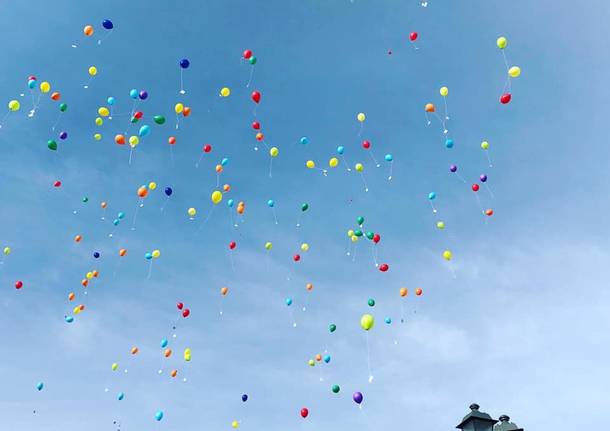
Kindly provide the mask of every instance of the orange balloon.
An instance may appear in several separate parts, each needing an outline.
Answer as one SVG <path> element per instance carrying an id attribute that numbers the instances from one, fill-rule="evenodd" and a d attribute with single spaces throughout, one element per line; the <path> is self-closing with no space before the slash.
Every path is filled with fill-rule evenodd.
<path id="1" fill-rule="evenodd" d="M 88 36 L 92 36 L 94 32 L 94 30 L 93 26 L 90 25 L 86 25 L 83 30 L 84 35 Z"/>
<path id="2" fill-rule="evenodd" d="M 87 279 L 83 279 L 81 282 L 81 284 L 85 287 L 87 287 L 88 283 L 88 280 Z"/>
<path id="3" fill-rule="evenodd" d="M 435 112 L 435 106 L 431 103 L 429 103 L 425 105 L 425 111 L 428 112 Z"/>
<path id="4" fill-rule="evenodd" d="M 306 289 L 309 291 L 311 291 L 313 288 L 313 284 L 311 283 L 307 283 L 306 285 Z"/>
<path id="5" fill-rule="evenodd" d="M 148 189 L 144 186 L 140 186 L 142 187 L 138 188 L 137 193 L 139 197 L 144 198 L 148 195 Z"/>
<path id="6" fill-rule="evenodd" d="M 264 135 L 260 132 L 259 131 L 256 135 L 256 139 L 259 141 L 263 141 L 264 139 Z"/>
<path id="7" fill-rule="evenodd" d="M 321 361 L 322 357 L 320 354 L 317 354 L 315 358 L 316 358 L 317 361 Z"/>
<path id="8" fill-rule="evenodd" d="M 165 348 L 164 355 L 166 358 L 171 356 L 172 352 L 172 350 L 168 348 L 166 350 Z"/>
<path id="9" fill-rule="evenodd" d="M 168 139 L 168 143 L 171 145 L 175 145 L 176 142 L 176 138 L 174 136 L 170 136 Z"/>
<path id="10" fill-rule="evenodd" d="M 229 192 L 231 190 L 231 186 L 229 184 L 225 184 L 224 186 L 223 184 L 223 191 L 225 192 Z"/>
<path id="11" fill-rule="evenodd" d="M 226 287 L 222 287 L 220 290 L 220 291 L 223 296 L 227 294 L 228 292 L 228 288 Z"/>
<path id="12" fill-rule="evenodd" d="M 61 94 L 58 92 L 53 92 L 51 95 L 51 99 L 55 101 L 60 100 Z"/>
<path id="13" fill-rule="evenodd" d="M 123 248 L 122 247 L 119 251 L 119 255 L 121 256 L 125 256 L 127 254 L 127 250 Z"/>
<path id="14" fill-rule="evenodd" d="M 136 346 L 132 347 L 131 352 L 132 355 L 134 355 L 138 353 L 139 351 L 138 347 L 134 347 Z"/>
<path id="15" fill-rule="evenodd" d="M 97 270 L 93 270 L 92 272 L 93 276 L 97 278 L 99 276 L 99 272 Z"/>
<path id="16" fill-rule="evenodd" d="M 80 235 L 76 235 L 74 239 L 75 242 L 80 242 L 82 238 L 82 236 Z"/>
<path id="17" fill-rule="evenodd" d="M 404 297 L 408 295 L 408 289 L 404 287 L 402 287 L 399 292 L 401 297 Z"/>
<path id="18" fill-rule="evenodd" d="M 107 203 L 105 202 L 101 202 L 101 208 L 105 209 L 107 207 Z"/>
<path id="19" fill-rule="evenodd" d="M 75 299 L 75 295 L 72 291 L 70 294 L 69 292 L 68 299 L 71 301 Z"/>
<path id="20" fill-rule="evenodd" d="M 423 292 L 422 288 L 417 288 L 415 289 L 415 293 L 417 296 L 421 296 L 423 293 Z"/>
<path id="21" fill-rule="evenodd" d="M 175 377 L 177 374 L 177 369 L 176 371 L 175 369 L 170 372 L 171 377 Z"/>
<path id="22" fill-rule="evenodd" d="M 184 117 L 188 117 L 191 113 L 191 108 L 189 107 L 184 107 L 182 113 Z"/>
<path id="23" fill-rule="evenodd" d="M 223 168 L 222 165 L 218 164 L 215 169 L 218 174 L 222 173 L 223 172 Z"/>
<path id="24" fill-rule="evenodd" d="M 85 307 L 82 303 L 80 306 L 79 304 L 79 308 L 82 312 L 85 308 Z"/>
<path id="25" fill-rule="evenodd" d="M 125 139 L 124 135 L 118 134 L 115 137 L 115 143 L 119 145 L 124 145 L 125 143 Z"/>

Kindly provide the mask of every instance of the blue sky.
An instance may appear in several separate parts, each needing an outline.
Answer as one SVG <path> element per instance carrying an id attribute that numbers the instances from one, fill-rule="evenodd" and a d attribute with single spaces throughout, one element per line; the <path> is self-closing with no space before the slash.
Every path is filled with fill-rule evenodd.
<path id="1" fill-rule="evenodd" d="M 16 3 L 3 7 L 0 45 L 6 61 L 0 81 L 1 100 L 20 99 L 22 110 L 7 117 L 2 128 L 0 243 L 13 249 L 0 268 L 1 294 L 0 331 L 2 341 L 0 413 L 7 428 L 112 430 L 157 429 L 230 429 L 232 420 L 240 421 L 240 429 L 437 430 L 453 428 L 473 401 L 496 417 L 505 412 L 526 429 L 591 429 L 601 424 L 607 411 L 609 295 L 605 185 L 609 181 L 605 124 L 608 114 L 607 59 L 603 55 L 610 8 L 602 1 L 562 6 L 554 2 L 430 2 L 424 9 L 418 1 L 190 2 L 109 2 L 58 1 L 51 5 Z M 129 166 L 129 148 L 115 145 L 112 137 L 126 128 L 127 117 L 117 117 L 98 128 L 93 121 L 108 96 L 115 96 L 120 113 L 131 110 L 130 88 L 146 89 L 151 97 L 140 105 L 148 125 L 153 114 L 165 114 L 169 121 L 141 141 Z M 238 58 L 247 47 L 258 57 L 253 85 L 264 97 L 256 113 L 269 143 L 280 148 L 270 179 L 268 154 L 253 151 L 253 107 L 246 84 L 251 69 Z M 225 201 L 211 213 L 210 195 L 216 184 L 215 165 L 224 157 L 231 159 L 220 179 L 233 187 L 227 198 L 246 201 L 245 218 L 233 229 Z M 60 91 L 68 109 L 54 133 L 58 105 L 45 97 L 34 119 L 26 116 L 31 104 L 25 78 L 33 74 Z M 366 228 L 380 233 L 379 260 L 391 266 L 386 274 L 374 269 L 369 243 L 358 242 L 355 260 L 347 256 L 347 232 L 362 214 Z M 427 127 L 422 108 L 429 100 L 441 107 L 439 87 L 449 86 L 449 134 L 457 145 L 449 151 L 437 123 Z M 304 167 L 308 158 L 324 166 L 340 144 L 349 163 L 363 162 L 370 191 L 365 194 L 361 179 L 342 164 L 326 176 Z M 501 34 L 508 38 L 507 58 L 522 69 L 508 106 L 498 104 L 506 73 L 495 40 Z M 453 162 L 469 184 L 485 172 L 495 197 L 481 189 L 481 204 L 496 211 L 485 223 L 471 189 L 447 170 Z M 394 180 L 387 182 L 387 164 L 377 169 L 359 145 L 362 139 L 371 139 L 375 156 L 394 155 Z M 368 311 L 378 320 L 369 337 L 373 383 L 368 382 L 366 336 L 359 326 L 360 316 Z M 136 231 L 130 231 L 138 186 L 152 181 L 159 183 L 139 211 Z M 87 308 L 70 326 L 63 321 L 74 305 L 66 300 L 72 290 Z M 180 101 L 192 107 L 193 114 L 173 130 L 173 105 Z M 185 56 L 192 62 L 184 77 L 187 94 L 180 97 L 178 60 Z M 45 143 L 63 129 L 70 135 L 55 154 Z M 310 368 L 306 361 L 327 349 L 331 363 Z M 97 46 L 105 17 L 114 21 L 113 34 Z M 102 273 L 85 292 L 79 282 L 92 268 Z M 144 252 L 160 249 L 149 279 Z M 291 259 L 303 241 L 312 247 L 297 265 Z M 412 290 L 404 305 L 405 324 L 401 324 L 400 286 Z M 478 146 L 483 139 L 490 141 L 493 169 Z M 127 215 L 110 239 L 111 220 L 121 210 Z M 167 337 L 175 355 L 164 360 L 159 342 Z M 311 204 L 299 230 L 294 227 L 303 201 Z M 87 91 L 83 87 L 91 64 L 100 70 Z M 193 312 L 184 320 L 174 306 L 182 300 Z M 435 190 L 438 213 L 433 214 L 425 196 Z M 362 410 L 350 400 L 355 390 L 365 394 Z M 85 24 L 95 25 L 96 34 L 87 40 L 81 33 Z M 237 241 L 233 270 L 227 248 L 228 241 Z M 411 31 L 419 32 L 418 51 L 407 40 Z M 214 146 L 195 169 L 204 143 Z M 368 114 L 361 137 L 356 113 Z M 181 359 L 185 346 L 194 352 L 190 364 Z M 163 212 L 165 186 L 175 190 Z M 440 257 L 445 248 L 454 251 L 450 265 Z M 265 202 L 275 200 L 278 226 Z M 218 90 L 227 85 L 232 96 L 220 100 Z M 166 138 L 177 137 L 172 160 Z M 190 221 L 185 211 L 196 206 L 198 219 Z M 224 285 L 231 290 L 221 303 L 219 289 Z M 425 289 L 422 298 L 412 296 L 415 286 Z M 303 406 L 311 412 L 305 421 L 298 414 Z M 157 409 L 166 413 L 162 422 L 153 419 Z M 310 138 L 307 147 L 297 143 L 301 135 Z M 438 219 L 447 223 L 444 232 L 435 228 Z M 109 202 L 104 222 L 100 201 Z M 330 391 L 333 383 L 342 386 L 338 396 Z M 135 358 L 128 353 L 133 345 L 141 350 Z M 263 249 L 266 240 L 274 244 L 270 254 Z M 126 258 L 117 256 L 120 247 L 129 249 Z M 13 288 L 16 279 L 25 282 L 21 291 Z M 173 367 L 180 371 L 174 380 L 167 375 Z M 327 328 L 331 321 L 339 327 L 332 335 Z M 315 285 L 307 300 L 305 283 Z M 290 310 L 284 303 L 286 296 L 295 300 Z"/>

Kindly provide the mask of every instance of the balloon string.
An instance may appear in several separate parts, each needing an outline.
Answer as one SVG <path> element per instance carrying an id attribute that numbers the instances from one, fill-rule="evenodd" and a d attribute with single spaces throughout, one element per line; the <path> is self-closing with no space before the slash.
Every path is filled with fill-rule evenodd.
<path id="1" fill-rule="evenodd" d="M 170 197 L 168 195 L 165 201 L 160 210 L 162 212 L 163 212 L 165 207 L 169 201 Z"/>
<path id="2" fill-rule="evenodd" d="M 501 50 L 501 51 L 503 58 L 506 69 L 508 72 L 509 67 L 508 62 L 506 55 L 503 48 L 502 50 Z"/>
<path id="3" fill-rule="evenodd" d="M 309 294 L 306 294 L 306 299 L 305 304 L 302 308 L 302 311 L 305 312 L 306 312 L 307 306 L 308 308 L 309 300 Z"/>
<path id="4" fill-rule="evenodd" d="M 401 311 L 401 323 L 404 323 L 405 319 L 404 318 L 404 305 L 402 301 L 401 301 L 400 305 Z"/>
<path id="5" fill-rule="evenodd" d="M 350 256 L 351 254 L 351 249 L 353 241 L 348 237 L 348 245 L 346 253 L 347 256 Z"/>
<path id="6" fill-rule="evenodd" d="M 129 161 L 129 165 L 131 165 L 132 161 L 134 147 L 132 147 L 130 148 Z"/>
<path id="7" fill-rule="evenodd" d="M 369 151 L 368 153 L 371 158 L 375 164 L 378 169 L 381 165 L 378 162 L 376 158 L 374 156 L 372 152 L 373 151 Z"/>
<path id="8" fill-rule="evenodd" d="M 250 74 L 250 77 L 248 82 L 246 86 L 246 88 L 249 88 L 252 82 L 254 74 L 254 70 L 255 70 L 254 66 L 252 66 Z"/>
<path id="9" fill-rule="evenodd" d="M 269 171 L 269 178 L 272 178 L 272 167 L 273 157 L 270 158 Z"/>
<path id="10" fill-rule="evenodd" d="M 491 189 L 487 184 L 486 182 L 485 184 L 484 184 L 490 195 L 490 196 L 492 199 L 495 198 L 494 194 Z"/>
<path id="11" fill-rule="evenodd" d="M 137 217 L 139 210 L 140 207 L 143 206 L 142 201 L 142 199 L 140 198 L 137 203 L 136 209 L 134 213 L 134 216 L 132 224 L 131 231 L 136 230 L 136 225 Z"/>
<path id="12" fill-rule="evenodd" d="M 180 72 L 180 89 L 179 93 L 184 95 L 186 93 L 183 87 L 183 70 L 181 67 Z"/>
<path id="13" fill-rule="evenodd" d="M 203 152 L 200 156 L 200 157 L 196 163 L 195 162 L 195 167 L 198 168 L 200 163 L 201 163 L 202 159 L 204 155 Z"/>
<path id="14" fill-rule="evenodd" d="M 371 368 L 370 351 L 369 339 L 368 330 L 365 335 L 366 335 L 366 339 L 367 357 L 367 366 L 369 375 L 368 382 L 371 384 L 374 378 L 372 374 Z"/>
<path id="15" fill-rule="evenodd" d="M 485 152 L 489 165 L 490 168 L 494 167 L 493 166 L 488 150 L 485 150 Z"/>
<path id="16" fill-rule="evenodd" d="M 455 174 L 457 177 L 458 178 L 465 184 L 466 184 L 466 180 L 457 172 L 455 172 Z"/>
<path id="17" fill-rule="evenodd" d="M 363 122 L 360 122 L 360 126 L 359 131 L 357 136 L 360 137 L 363 131 Z"/>
<path id="18" fill-rule="evenodd" d="M 448 120 L 449 120 L 448 109 L 446 97 L 443 97 L 445 112 L 445 119 Z"/>
<path id="19" fill-rule="evenodd" d="M 351 167 L 350 169 L 349 164 L 343 155 L 341 155 L 341 157 L 346 166 L 346 168 L 347 172 L 351 172 Z"/>
<path id="20" fill-rule="evenodd" d="M 175 167 L 175 162 L 173 150 L 173 145 L 169 145 L 170 149 L 170 156 L 172 167 Z"/>
<path id="21" fill-rule="evenodd" d="M 437 210 L 434 205 L 430 200 L 429 202 L 432 209 L 433 213 L 437 213 Z"/>
<path id="22" fill-rule="evenodd" d="M 275 223 L 277 225 L 279 224 L 278 221 L 276 213 L 275 208 L 272 208 L 272 211 Z"/>
<path id="23" fill-rule="evenodd" d="M 352 256 L 352 262 L 355 262 L 356 258 L 356 253 L 357 249 L 356 244 L 355 242 L 354 244 Z"/>
<path id="24" fill-rule="evenodd" d="M 56 128 L 61 119 L 61 111 L 58 115 L 56 120 L 54 124 L 51 129 L 53 131 L 55 131 Z"/>
<path id="25" fill-rule="evenodd" d="M 113 32 L 112 29 L 108 32 L 108 34 L 102 38 L 98 40 L 98 46 L 102 44 L 102 42 L 106 40 L 110 37 Z"/>
<path id="26" fill-rule="evenodd" d="M 232 271 L 235 272 L 235 268 L 233 256 L 232 250 L 229 250 L 229 254 L 231 266 Z"/>
<path id="27" fill-rule="evenodd" d="M 389 172 L 388 181 L 391 181 L 392 180 L 393 172 L 393 161 L 390 162 L 390 167 Z"/>
<path id="28" fill-rule="evenodd" d="M 238 224 L 234 222 L 231 207 L 228 207 L 227 206 L 230 217 L 230 222 L 232 229 L 233 227 L 237 228 L 238 226 Z"/>
<path id="29" fill-rule="evenodd" d="M 292 321 L 293 321 L 292 325 L 295 329 L 297 327 L 297 323 L 295 318 L 294 316 L 294 312 L 291 306 L 289 306 L 290 312 L 290 316 Z"/>
<path id="30" fill-rule="evenodd" d="M 196 235 L 198 234 L 203 227 L 211 217 L 213 213 L 216 206 L 217 205 L 212 205 L 212 208 L 205 219 L 204 220 L 200 225 L 196 233 Z"/>
<path id="31" fill-rule="evenodd" d="M 368 186 L 363 173 L 361 172 L 360 171 L 360 175 L 362 179 L 365 189 L 365 192 L 368 192 L 369 190 Z"/>
<path id="32" fill-rule="evenodd" d="M 378 267 L 379 265 L 377 260 L 375 243 L 371 243 L 371 251 L 374 265 L 376 266 L 374 267 Z"/>
<path id="33" fill-rule="evenodd" d="M 148 275 L 147 274 L 147 279 L 150 279 L 151 277 L 153 261 L 152 258 L 150 261 Z"/>
<path id="34" fill-rule="evenodd" d="M 0 128 L 2 128 L 5 121 L 10 113 L 10 111 L 8 111 L 3 117 L 1 121 L 0 119 Z"/>
<path id="35" fill-rule="evenodd" d="M 91 76 L 90 76 L 86 83 L 83 86 L 84 89 L 88 89 L 93 77 Z"/>

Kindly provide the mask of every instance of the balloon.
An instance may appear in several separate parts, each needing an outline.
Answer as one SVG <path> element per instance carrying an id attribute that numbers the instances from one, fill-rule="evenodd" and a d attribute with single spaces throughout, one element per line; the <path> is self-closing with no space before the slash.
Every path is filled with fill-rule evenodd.
<path id="1" fill-rule="evenodd" d="M 257 58 L 254 56 L 253 56 L 248 60 L 251 65 L 255 65 L 257 61 Z"/>
<path id="2" fill-rule="evenodd" d="M 400 287 L 399 293 L 401 297 L 404 297 L 408 295 L 408 289 L 404 287 L 402 287 L 401 289 Z"/>
<path id="3" fill-rule="evenodd" d="M 479 185 L 475 183 L 475 185 L 474 183 L 471 187 L 474 192 L 475 192 L 479 191 L 480 187 Z"/>
<path id="4" fill-rule="evenodd" d="M 365 121 L 366 117 L 365 113 L 360 112 L 360 113 L 357 114 L 357 120 L 362 123 Z"/>
<path id="5" fill-rule="evenodd" d="M 94 28 L 90 25 L 86 25 L 83 30 L 84 35 L 89 36 L 93 35 L 94 31 Z"/>
<path id="6" fill-rule="evenodd" d="M 98 110 L 98 114 L 103 117 L 105 117 L 109 115 L 110 113 L 108 109 L 109 108 L 104 107 L 100 107 Z"/>
<path id="7" fill-rule="evenodd" d="M 309 141 L 307 137 L 303 136 L 304 137 L 301 137 L 299 142 L 301 142 L 299 143 L 305 145 L 309 143 Z"/>
<path id="8" fill-rule="evenodd" d="M 175 145 L 176 142 L 176 138 L 174 136 L 170 136 L 168 139 L 168 143 L 171 145 Z"/>
<path id="9" fill-rule="evenodd" d="M 140 186 L 137 191 L 137 195 L 141 198 L 145 198 L 148 194 L 148 189 L 145 187 L 147 186 Z"/>
<path id="10" fill-rule="evenodd" d="M 272 243 L 270 242 L 266 242 L 265 245 L 265 249 L 267 250 L 271 250 L 272 248 Z"/>
<path id="11" fill-rule="evenodd" d="M 129 93 L 130 97 L 133 99 L 137 99 L 138 97 L 138 90 L 136 89 L 131 89 Z"/>
<path id="12" fill-rule="evenodd" d="M 193 216 L 194 218 L 197 212 L 196 209 L 191 207 L 187 211 L 188 215 L 192 218 Z"/>
<path id="13" fill-rule="evenodd" d="M 17 100 L 12 100 L 8 102 L 8 107 L 10 111 L 15 112 L 19 110 L 20 108 L 20 102 Z"/>
<path id="14" fill-rule="evenodd" d="M 53 92 L 51 95 L 51 99 L 55 101 L 58 101 L 60 99 L 61 95 L 59 92 Z"/>
<path id="15" fill-rule="evenodd" d="M 125 137 L 123 135 L 119 134 L 115 136 L 115 143 L 119 145 L 124 145 L 125 143 Z"/>
<path id="16" fill-rule="evenodd" d="M 430 103 L 427 103 L 425 106 L 425 112 L 429 112 L 431 113 L 435 112 L 435 108 L 434 104 Z"/>
<path id="17" fill-rule="evenodd" d="M 360 323 L 361 327 L 366 331 L 368 331 L 373 328 L 375 322 L 373 316 L 369 314 L 364 314 L 361 318 Z"/>
<path id="18" fill-rule="evenodd" d="M 512 97 L 510 93 L 504 93 L 500 98 L 500 103 L 504 104 L 508 104 L 511 100 Z"/>
<path id="19" fill-rule="evenodd" d="M 161 411 L 157 411 L 155 415 L 155 419 L 158 421 L 161 421 L 163 419 L 164 415 L 165 414 Z"/>
<path id="20" fill-rule="evenodd" d="M 336 394 L 340 392 L 340 388 L 339 385 L 334 385 L 331 387 L 331 391 Z"/>
<path id="21" fill-rule="evenodd" d="M 428 195 L 428 199 L 430 200 L 434 200 L 436 197 L 436 193 L 434 192 L 430 192 Z"/>
<path id="22" fill-rule="evenodd" d="M 50 83 L 46 81 L 45 81 L 40 84 L 40 89 L 42 93 L 47 93 L 50 91 L 51 87 Z"/>
<path id="23" fill-rule="evenodd" d="M 486 208 L 485 213 L 487 216 L 492 216 L 494 212 L 492 209 L 487 209 Z"/>
<path id="24" fill-rule="evenodd" d="M 97 73 L 97 68 L 95 66 L 91 66 L 88 68 L 88 72 L 90 76 L 95 76 Z"/>
<path id="25" fill-rule="evenodd" d="M 191 359 L 191 350 L 190 348 L 186 348 L 184 351 L 183 356 L 185 361 L 190 361 Z"/>
<path id="26" fill-rule="evenodd" d="M 130 136 L 129 141 L 130 146 L 133 148 L 135 148 L 139 143 L 139 138 L 136 136 Z"/>
<path id="27" fill-rule="evenodd" d="M 241 398 L 243 402 L 246 402 L 248 400 L 248 396 L 247 394 L 243 394 Z"/>
<path id="28" fill-rule="evenodd" d="M 310 208 L 309 207 L 308 203 L 303 203 L 301 207 L 302 212 L 306 211 Z"/>
<path id="29" fill-rule="evenodd" d="M 228 292 L 228 288 L 227 287 L 223 287 L 220 289 L 221 295 L 225 296 Z"/>
<path id="30" fill-rule="evenodd" d="M 330 324 L 329 327 L 329 331 L 332 333 L 336 331 L 337 327 L 335 324 Z"/>
<path id="31" fill-rule="evenodd" d="M 355 168 L 356 171 L 359 172 L 363 172 L 364 168 L 362 164 L 360 163 L 356 163 Z"/>
<path id="32" fill-rule="evenodd" d="M 223 97 L 227 97 L 231 94 L 231 90 L 227 87 L 223 87 L 220 91 L 220 95 Z"/>
<path id="33" fill-rule="evenodd" d="M 104 21 L 103 19 L 102 25 L 105 29 L 109 30 L 113 29 L 114 25 L 113 24 L 109 19 L 105 19 Z"/>
<path id="34" fill-rule="evenodd" d="M 42 382 L 40 382 L 36 384 L 36 388 L 39 392 L 40 391 L 43 389 L 44 385 Z"/>
<path id="35" fill-rule="evenodd" d="M 383 272 L 387 272 L 389 268 L 389 265 L 384 263 L 379 265 L 379 271 Z"/>
<path id="36" fill-rule="evenodd" d="M 423 290 L 420 288 L 416 288 L 415 291 L 416 296 L 421 296 L 423 294 Z"/>
<path id="37" fill-rule="evenodd" d="M 301 257 L 299 254 L 295 254 L 294 256 L 293 254 L 293 260 L 296 262 L 300 261 Z"/>
<path id="38" fill-rule="evenodd" d="M 374 234 L 372 239 L 375 244 L 377 244 L 380 240 L 381 238 L 379 234 L 376 233 Z"/>
<path id="39" fill-rule="evenodd" d="M 111 96 L 107 98 L 107 103 L 110 105 L 114 105 L 116 101 L 117 100 L 113 97 Z"/>
<path id="40" fill-rule="evenodd" d="M 365 149 L 369 149 L 371 146 L 371 145 L 370 141 L 366 140 L 365 139 L 362 143 L 362 147 Z"/>
<path id="41" fill-rule="evenodd" d="M 260 130 L 260 126 L 261 127 L 259 122 L 257 121 L 253 121 L 252 124 L 252 128 L 256 130 Z"/>
<path id="42" fill-rule="evenodd" d="M 262 141 L 264 140 L 264 136 L 263 133 L 259 132 L 255 135 L 255 136 L 258 141 Z"/>
<path id="43" fill-rule="evenodd" d="M 239 422 L 237 421 L 232 421 L 232 428 L 237 429 L 239 425 Z"/>
<path id="44" fill-rule="evenodd" d="M 307 408 L 302 408 L 300 412 L 301 416 L 304 418 L 306 418 L 308 416 L 309 412 Z"/>
<path id="45" fill-rule="evenodd" d="M 416 32 L 411 32 L 409 36 L 409 37 L 412 42 L 416 40 L 418 37 L 418 33 Z"/>
<path id="46" fill-rule="evenodd" d="M 442 221 L 440 221 L 436 223 L 436 227 L 441 230 L 445 228 L 445 223 Z"/>
<path id="47" fill-rule="evenodd" d="M 190 61 L 188 59 L 184 58 L 180 60 L 179 64 L 182 69 L 187 69 L 190 65 Z"/>
<path id="48" fill-rule="evenodd" d="M 338 146 L 337 148 L 337 152 L 340 156 L 341 155 L 344 153 L 345 148 L 342 146 Z"/>
<path id="49" fill-rule="evenodd" d="M 127 250 L 123 248 L 119 250 L 119 255 L 122 257 L 126 255 L 127 254 Z"/>
<path id="50" fill-rule="evenodd" d="M 361 392 L 354 392 L 353 396 L 352 397 L 353 401 L 357 404 L 361 404 L 363 400 L 363 396 Z"/>
<path id="51" fill-rule="evenodd" d="M 315 162 L 311 160 L 308 160 L 306 163 L 306 167 L 310 169 L 313 169 L 315 166 Z"/>
<path id="52" fill-rule="evenodd" d="M 520 67 L 516 66 L 513 66 L 509 68 L 508 73 L 510 77 L 516 78 L 520 76 L 521 72 L 521 71 Z"/>
<path id="53" fill-rule="evenodd" d="M 337 166 L 339 164 L 339 160 L 336 158 L 334 157 L 329 160 L 329 166 L 333 168 Z"/>
<path id="54" fill-rule="evenodd" d="M 236 243 L 235 241 L 231 241 L 229 244 L 229 249 L 233 250 L 234 249 L 236 248 Z"/>
<path id="55" fill-rule="evenodd" d="M 112 370 L 115 371 L 118 369 L 118 365 L 117 363 L 113 363 L 111 367 Z"/>
<path id="56" fill-rule="evenodd" d="M 287 306 L 291 306 L 293 302 L 291 298 L 287 298 L 285 301 L 285 302 Z"/>
<path id="57" fill-rule="evenodd" d="M 270 207 L 274 207 L 275 203 L 272 199 L 271 199 L 267 201 L 267 205 Z"/>
<path id="58" fill-rule="evenodd" d="M 29 80 L 28 83 L 28 88 L 32 89 L 34 88 L 36 84 L 36 80 L 34 78 L 33 80 Z"/>
<path id="59" fill-rule="evenodd" d="M 452 258 L 452 252 L 449 250 L 445 250 L 443 253 L 443 258 L 448 261 L 450 261 Z"/>
<path id="60" fill-rule="evenodd" d="M 279 149 L 276 147 L 272 147 L 269 151 L 270 156 L 273 157 L 277 157 L 279 154 Z"/>
<path id="61" fill-rule="evenodd" d="M 103 124 L 104 123 L 102 118 L 101 117 L 97 117 L 95 120 L 95 124 L 98 126 L 102 126 Z M 101 107 L 100 109 L 102 109 Z"/>
<path id="62" fill-rule="evenodd" d="M 164 192 L 168 197 L 172 195 L 173 191 L 171 187 L 166 187 L 164 190 Z"/>
<path id="63" fill-rule="evenodd" d="M 242 53 L 244 59 L 248 60 L 253 54 L 253 52 L 251 50 L 247 49 L 245 51 L 244 49 L 243 55 Z"/>
<path id="64" fill-rule="evenodd" d="M 223 197 L 221 192 L 216 190 L 211 195 L 211 199 L 212 201 L 215 205 L 221 202 Z"/>
<path id="65" fill-rule="evenodd" d="M 102 135 L 98 133 L 97 133 L 95 134 L 94 135 L 94 139 L 98 141 L 102 139 Z"/>
<path id="66" fill-rule="evenodd" d="M 375 302 L 376 303 L 374 299 L 372 298 L 368 299 L 368 302 L 367 302 L 370 307 L 371 307 L 375 306 Z"/>
<path id="67" fill-rule="evenodd" d="M 182 315 L 185 319 L 186 318 L 190 315 L 190 308 L 189 310 L 188 308 L 183 310 Z"/>
<path id="68" fill-rule="evenodd" d="M 450 172 L 455 173 L 457 170 L 457 166 L 452 164 L 451 166 L 450 164 L 450 169 L 449 167 Z"/>
<path id="69" fill-rule="evenodd" d="M 251 98 L 256 104 L 260 103 L 261 97 L 261 93 L 258 91 L 253 91 L 251 94 Z"/>
<path id="70" fill-rule="evenodd" d="M 152 253 L 148 252 L 144 254 L 146 255 L 144 256 L 146 260 L 151 260 L 152 258 Z"/>
<path id="71" fill-rule="evenodd" d="M 441 96 L 445 97 L 447 96 L 449 91 L 448 88 L 449 87 L 444 86 L 440 88 L 439 92 Z"/>
<path id="72" fill-rule="evenodd" d="M 489 143 L 487 141 L 483 141 L 482 143 L 481 141 L 481 147 L 483 150 L 487 150 L 489 147 Z"/>
<path id="73" fill-rule="evenodd" d="M 156 249 L 152 252 L 152 257 L 155 258 L 155 259 L 160 257 L 160 250 Z"/>
<path id="74" fill-rule="evenodd" d="M 124 399 L 124 394 L 123 392 L 119 392 L 117 396 L 117 399 L 120 401 Z"/>
<path id="75" fill-rule="evenodd" d="M 160 344 L 161 348 L 165 348 L 168 344 L 168 340 L 164 338 L 165 339 L 162 339 Z"/>
<path id="76" fill-rule="evenodd" d="M 68 135 L 68 133 L 64 131 L 62 131 L 61 133 L 60 131 L 59 138 L 63 140 L 67 139 Z"/>
<path id="77" fill-rule="evenodd" d="M 23 286 L 23 282 L 19 280 L 15 284 L 15 288 L 18 290 L 22 288 Z"/>
<path id="78" fill-rule="evenodd" d="M 139 92 L 138 97 L 142 100 L 143 100 L 147 99 L 148 95 L 147 91 L 143 90 Z"/>
<path id="79" fill-rule="evenodd" d="M 308 243 L 304 243 L 302 244 L 301 245 L 301 250 L 305 252 L 309 250 L 309 245 Z"/>
<path id="80" fill-rule="evenodd" d="M 487 179 L 487 175 L 483 174 L 481 174 L 480 177 L 479 176 L 481 182 L 486 182 L 488 178 Z"/>
<path id="81" fill-rule="evenodd" d="M 182 112 L 184 109 L 184 105 L 181 103 L 177 103 L 175 106 L 175 113 L 178 114 L 182 113 Z"/>
<path id="82" fill-rule="evenodd" d="M 393 161 L 393 157 L 392 154 L 386 154 L 384 157 L 385 160 L 389 162 L 392 162 Z"/>
<path id="83" fill-rule="evenodd" d="M 49 140 L 47 144 L 48 148 L 51 150 L 56 151 L 58 147 L 56 141 L 52 140 Z"/>
<path id="84" fill-rule="evenodd" d="M 142 137 L 146 136 L 150 134 L 150 126 L 146 125 L 143 125 L 139 130 L 139 136 Z"/>
<path id="85" fill-rule="evenodd" d="M 325 363 L 329 363 L 331 359 L 330 355 L 325 355 L 324 357 L 324 361 Z"/>
<path id="86" fill-rule="evenodd" d="M 159 125 L 161 125 L 165 123 L 165 117 L 164 117 L 160 115 L 155 115 L 153 118 L 154 122 Z"/>
<path id="87" fill-rule="evenodd" d="M 500 49 L 504 49 L 507 45 L 507 39 L 504 37 L 499 37 L 496 42 L 498 48 Z"/>
<path id="88" fill-rule="evenodd" d="M 9 247 L 4 247 L 3 251 L 4 255 L 9 255 L 11 252 L 11 248 Z"/>
<path id="89" fill-rule="evenodd" d="M 451 139 L 447 139 L 445 142 L 446 149 L 447 148 L 453 148 L 454 144 L 454 141 Z"/>

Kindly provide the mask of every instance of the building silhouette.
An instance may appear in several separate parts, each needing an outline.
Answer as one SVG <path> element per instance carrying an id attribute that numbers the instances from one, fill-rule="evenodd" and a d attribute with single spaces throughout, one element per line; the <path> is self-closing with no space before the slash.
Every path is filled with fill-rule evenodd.
<path id="1" fill-rule="evenodd" d="M 505 415 L 501 415 L 498 420 L 493 419 L 489 414 L 479 411 L 479 405 L 475 403 L 470 405 L 470 411 L 455 428 L 465 431 L 524 431 L 524 429 L 511 422 L 509 416 Z"/>

